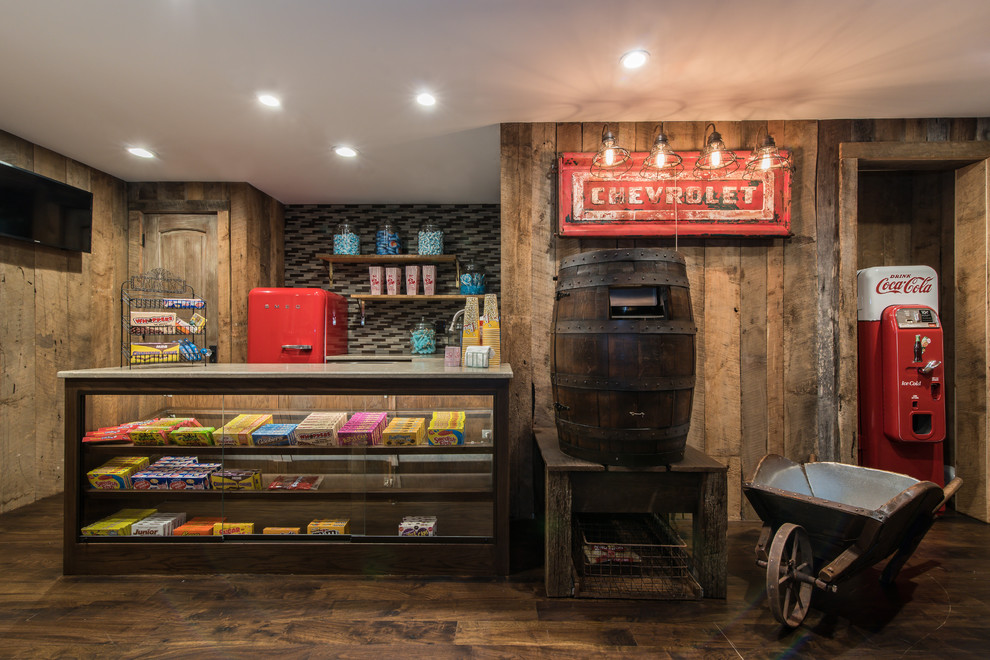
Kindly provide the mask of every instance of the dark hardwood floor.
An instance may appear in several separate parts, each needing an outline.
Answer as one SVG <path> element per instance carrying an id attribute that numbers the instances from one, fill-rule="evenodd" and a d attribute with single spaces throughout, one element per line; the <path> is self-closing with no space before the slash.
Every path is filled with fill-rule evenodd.
<path id="1" fill-rule="evenodd" d="M 548 599 L 544 593 L 538 536 L 528 524 L 514 527 L 513 575 L 505 579 L 408 579 L 360 576 L 174 575 L 111 577 L 66 577 L 61 575 L 61 499 L 55 496 L 0 517 L 0 657 L 83 658 L 236 658 L 259 657 L 411 658 L 950 658 L 990 656 L 990 526 L 951 513 L 935 524 L 890 591 L 880 587 L 876 568 L 857 575 L 835 594 L 817 593 L 805 624 L 793 631 L 777 626 L 766 605 L 763 571 L 755 565 L 753 554 L 759 523 L 730 523 L 728 599 L 681 602 L 619 600 Z"/>

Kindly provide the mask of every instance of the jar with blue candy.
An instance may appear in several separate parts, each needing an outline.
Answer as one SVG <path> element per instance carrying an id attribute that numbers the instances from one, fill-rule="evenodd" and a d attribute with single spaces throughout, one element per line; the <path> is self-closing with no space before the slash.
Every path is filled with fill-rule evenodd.
<path id="1" fill-rule="evenodd" d="M 390 221 L 385 221 L 381 229 L 376 232 L 376 253 L 379 255 L 397 255 L 401 253 L 401 244 L 397 226 Z"/>
<path id="2" fill-rule="evenodd" d="M 481 268 L 473 263 L 468 263 L 460 273 L 459 284 L 459 290 L 461 294 L 468 295 L 479 295 L 485 293 L 485 275 Z"/>
<path id="3" fill-rule="evenodd" d="M 345 221 L 338 225 L 337 229 L 333 237 L 333 252 L 337 255 L 356 255 L 360 254 L 360 243 L 358 235 L 353 225 Z"/>
<path id="4" fill-rule="evenodd" d="M 411 345 L 413 354 L 431 354 L 435 353 L 436 349 L 435 330 L 432 324 L 428 323 L 423 318 L 420 323 L 416 324 L 411 334 Z"/>
<path id="5" fill-rule="evenodd" d="M 441 228 L 435 223 L 428 222 L 422 226 L 418 234 L 418 255 L 443 255 L 443 233 Z"/>

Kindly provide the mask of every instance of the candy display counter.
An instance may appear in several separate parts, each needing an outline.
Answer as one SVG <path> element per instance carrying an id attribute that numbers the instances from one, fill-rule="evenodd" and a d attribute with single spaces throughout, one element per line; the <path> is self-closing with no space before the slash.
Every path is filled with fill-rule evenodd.
<path id="1" fill-rule="evenodd" d="M 508 572 L 507 391 L 512 368 L 474 369 L 444 366 L 441 359 L 417 359 L 396 363 L 254 364 L 159 367 L 145 370 L 101 369 L 59 372 L 65 389 L 65 515 L 63 568 L 66 574 L 120 574 L 162 572 L 231 572 L 498 575 Z"/>

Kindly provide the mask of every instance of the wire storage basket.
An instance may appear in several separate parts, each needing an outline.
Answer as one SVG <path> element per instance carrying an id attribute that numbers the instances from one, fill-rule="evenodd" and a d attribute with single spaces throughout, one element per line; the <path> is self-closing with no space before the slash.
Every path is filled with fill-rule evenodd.
<path id="1" fill-rule="evenodd" d="M 609 514 L 582 514 L 575 517 L 574 528 L 574 566 L 578 574 L 575 583 L 575 597 L 674 600 L 702 599 L 703 592 L 693 573 L 685 542 L 681 540 L 666 518 L 653 514 Z"/>

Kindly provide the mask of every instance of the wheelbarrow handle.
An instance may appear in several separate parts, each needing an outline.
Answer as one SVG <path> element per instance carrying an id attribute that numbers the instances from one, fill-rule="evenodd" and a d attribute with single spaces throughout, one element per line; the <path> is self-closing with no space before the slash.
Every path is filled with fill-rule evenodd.
<path id="1" fill-rule="evenodd" d="M 943 489 L 943 498 L 939 504 L 935 507 L 934 512 L 937 512 L 952 498 L 962 485 L 963 481 L 960 477 L 954 477 Z"/>

